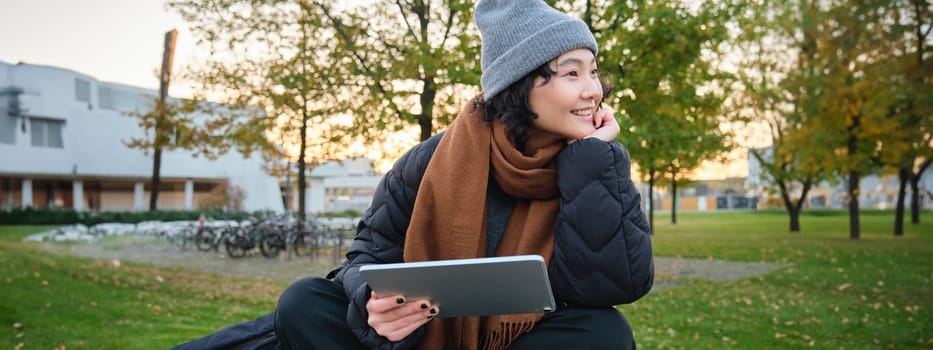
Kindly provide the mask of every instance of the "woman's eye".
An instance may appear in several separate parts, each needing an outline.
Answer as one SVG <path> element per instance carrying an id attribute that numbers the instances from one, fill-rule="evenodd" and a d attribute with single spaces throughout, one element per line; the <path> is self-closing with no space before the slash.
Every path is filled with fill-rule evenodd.
<path id="1" fill-rule="evenodd" d="M 566 74 L 568 76 L 577 77 L 578 75 L 576 71 L 571 71 Z"/>
<path id="2" fill-rule="evenodd" d="M 596 69 L 593 70 L 589 73 L 594 76 L 598 76 L 599 75 L 599 71 Z"/>

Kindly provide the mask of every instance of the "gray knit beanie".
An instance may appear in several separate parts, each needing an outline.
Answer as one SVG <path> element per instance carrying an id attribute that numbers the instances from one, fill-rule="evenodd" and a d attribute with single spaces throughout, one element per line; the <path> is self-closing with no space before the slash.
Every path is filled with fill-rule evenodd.
<path id="1" fill-rule="evenodd" d="M 530 72 L 563 53 L 580 48 L 587 48 L 597 54 L 597 42 L 586 24 L 552 8 L 541 0 L 480 0 L 475 10 L 474 18 L 481 35 L 482 43 L 481 67 L 482 71 L 481 82 L 485 100 L 488 100 Z"/>

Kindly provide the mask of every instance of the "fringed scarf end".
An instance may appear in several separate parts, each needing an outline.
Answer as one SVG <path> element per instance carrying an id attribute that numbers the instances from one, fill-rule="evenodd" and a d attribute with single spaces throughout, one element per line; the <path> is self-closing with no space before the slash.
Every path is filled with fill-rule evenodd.
<path id="1" fill-rule="evenodd" d="M 498 329 L 487 331 L 484 337 L 482 349 L 487 350 L 498 350 L 505 349 L 509 346 L 521 335 L 529 331 L 534 327 L 535 323 L 534 321 L 523 321 L 525 322 L 513 323 L 502 323 Z"/>

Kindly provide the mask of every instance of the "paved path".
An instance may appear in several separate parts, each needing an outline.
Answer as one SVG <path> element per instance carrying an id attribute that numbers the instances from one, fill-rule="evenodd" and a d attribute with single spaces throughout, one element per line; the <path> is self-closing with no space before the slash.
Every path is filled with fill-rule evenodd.
<path id="1" fill-rule="evenodd" d="M 748 262 L 710 259 L 677 258 L 672 257 L 655 257 L 655 269 L 656 275 L 676 277 L 692 278 L 719 281 L 728 281 L 766 274 L 772 271 L 790 266 L 787 264 Z M 652 291 L 657 291 L 675 286 L 687 284 L 689 281 L 656 281 Z"/>
<path id="2" fill-rule="evenodd" d="M 75 242 L 66 245 L 51 243 L 44 243 L 49 250 L 68 253 L 87 257 L 131 261 L 163 266 L 182 267 L 235 276 L 261 278 L 274 281 L 287 282 L 306 276 L 322 276 L 340 264 L 340 256 L 335 257 L 332 252 L 325 252 L 318 257 L 313 259 L 308 257 L 287 259 L 284 254 L 278 259 L 267 259 L 258 254 L 238 259 L 229 258 L 222 252 L 200 252 L 194 249 L 183 250 L 157 238 L 142 236 L 127 236 L 112 240 L 102 240 L 95 243 Z M 667 257 L 655 257 L 655 270 L 657 275 L 675 277 L 679 279 L 672 281 L 661 278 L 656 281 L 653 291 L 657 291 L 675 286 L 687 284 L 691 278 L 718 281 L 727 281 L 765 274 L 789 265 L 781 264 Z"/>

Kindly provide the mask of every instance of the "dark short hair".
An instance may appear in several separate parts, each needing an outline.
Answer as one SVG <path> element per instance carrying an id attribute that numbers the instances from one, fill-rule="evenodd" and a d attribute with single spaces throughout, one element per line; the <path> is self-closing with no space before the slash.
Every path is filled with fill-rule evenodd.
<path id="1" fill-rule="evenodd" d="M 545 63 L 512 84 L 488 100 L 480 100 L 476 102 L 476 107 L 483 109 L 483 119 L 491 122 L 495 117 L 503 121 L 507 128 L 509 137 L 519 151 L 524 151 L 533 125 L 532 121 L 539 117 L 532 111 L 529 101 L 530 92 L 537 77 L 543 77 L 543 85 L 547 84 L 556 72 L 551 69 L 549 63 Z M 604 100 L 611 92 L 611 88 L 600 79 Z"/>

